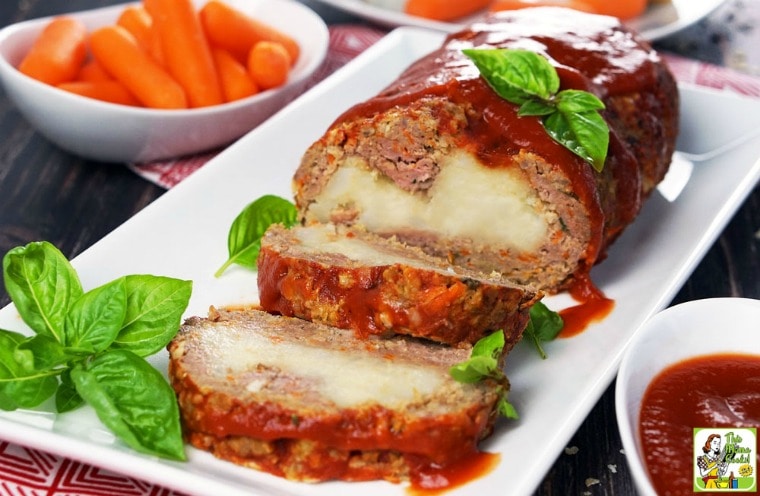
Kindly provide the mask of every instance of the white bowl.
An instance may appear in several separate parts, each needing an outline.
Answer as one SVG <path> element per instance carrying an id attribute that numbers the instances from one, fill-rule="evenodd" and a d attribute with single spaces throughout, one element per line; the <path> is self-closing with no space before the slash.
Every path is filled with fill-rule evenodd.
<path id="1" fill-rule="evenodd" d="M 300 43 L 301 53 L 285 86 L 226 104 L 187 110 L 155 110 L 107 103 L 65 92 L 21 74 L 16 67 L 50 17 L 26 21 L 5 27 L 0 32 L 0 77 L 9 97 L 28 121 L 44 136 L 62 148 L 86 158 L 106 162 L 145 162 L 181 156 L 214 148 L 230 143 L 245 134 L 300 94 L 309 77 L 322 63 L 326 55 L 329 38 L 327 26 L 317 14 L 303 5 L 292 0 L 225 0 L 228 4 L 289 34 Z M 115 22 L 125 4 L 67 15 L 81 19 L 89 30 Z M 193 0 L 198 8 L 207 0 Z"/>
<path id="2" fill-rule="evenodd" d="M 642 495 L 656 495 L 647 473 L 638 428 L 639 413 L 642 397 L 649 384 L 665 367 L 692 357 L 724 353 L 760 354 L 760 300 L 740 298 L 712 298 L 682 303 L 662 311 L 649 320 L 635 336 L 625 351 L 617 377 L 616 388 L 616 414 L 622 442 L 635 484 Z"/>

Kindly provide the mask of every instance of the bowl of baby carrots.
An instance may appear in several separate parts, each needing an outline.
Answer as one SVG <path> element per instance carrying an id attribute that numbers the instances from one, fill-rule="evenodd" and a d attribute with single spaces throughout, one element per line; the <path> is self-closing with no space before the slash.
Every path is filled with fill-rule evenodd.
<path id="1" fill-rule="evenodd" d="M 0 79 L 8 95 L 23 116 L 45 137 L 65 150 L 91 160 L 112 163 L 133 163 L 172 159 L 218 148 L 234 142 L 298 96 L 326 55 L 329 35 L 326 25 L 316 13 L 294 0 L 142 0 L 138 2 L 20 22 L 0 29 Z"/>

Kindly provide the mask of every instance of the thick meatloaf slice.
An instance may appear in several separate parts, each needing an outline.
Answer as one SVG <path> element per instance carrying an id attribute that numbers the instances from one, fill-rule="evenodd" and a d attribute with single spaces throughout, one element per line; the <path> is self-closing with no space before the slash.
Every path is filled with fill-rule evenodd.
<path id="1" fill-rule="evenodd" d="M 184 431 L 190 443 L 223 459 L 290 479 L 303 481 L 384 479 L 392 481 L 407 480 L 413 468 L 431 464 L 446 465 L 476 453 L 478 442 L 491 433 L 497 402 L 505 387 L 488 381 L 469 385 L 454 381 L 447 370 L 453 365 L 467 359 L 471 351 L 404 337 L 358 339 L 353 332 L 255 310 L 220 312 L 212 309 L 209 318 L 189 317 L 169 346 L 169 376 L 178 398 Z"/>
<path id="2" fill-rule="evenodd" d="M 442 259 L 429 256 L 418 248 L 409 247 L 394 240 L 358 230 L 330 224 L 319 224 L 310 226 L 286 229 L 280 225 L 271 226 L 262 238 L 258 264 L 258 284 L 260 305 L 266 311 L 283 314 L 356 331 L 359 336 L 404 334 L 452 345 L 470 345 L 496 330 L 504 330 L 507 351 L 519 340 L 529 318 L 529 308 L 541 296 L 537 292 L 505 281 L 498 273 L 489 275 L 451 266 Z"/>
<path id="3" fill-rule="evenodd" d="M 648 43 L 612 17 L 592 15 L 567 9 L 544 7 L 501 12 L 448 37 L 440 48 L 414 63 L 378 95 L 345 111 L 305 153 L 293 180 L 296 203 L 303 221 L 353 224 L 422 248 L 427 252 L 488 272 L 496 270 L 521 283 L 550 291 L 565 289 L 577 280 L 584 281 L 593 265 L 603 259 L 609 246 L 638 213 L 642 204 L 669 168 L 678 129 L 678 91 L 668 67 Z M 499 97 L 487 84 L 474 65 L 461 51 L 465 48 L 524 48 L 544 55 L 557 69 L 563 89 L 582 89 L 598 95 L 606 105 L 603 115 L 611 130 L 607 161 L 601 173 L 549 137 L 537 116 L 517 117 L 517 106 Z"/>

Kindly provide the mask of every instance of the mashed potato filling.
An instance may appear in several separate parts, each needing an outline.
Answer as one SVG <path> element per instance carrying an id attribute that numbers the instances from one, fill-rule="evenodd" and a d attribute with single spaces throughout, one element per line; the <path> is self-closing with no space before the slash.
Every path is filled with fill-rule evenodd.
<path id="1" fill-rule="evenodd" d="M 213 374 L 222 379 L 230 375 L 242 377 L 248 372 L 256 370 L 258 365 L 279 369 L 286 374 L 302 378 L 315 386 L 321 396 L 332 401 L 340 408 L 355 407 L 368 403 L 374 403 L 390 408 L 399 409 L 423 396 L 435 394 L 449 378 L 444 376 L 437 370 L 358 352 L 338 348 L 332 349 L 275 339 L 256 333 L 217 332 L 200 334 L 200 341 L 210 340 L 208 343 L 200 343 L 202 349 L 207 346 L 225 359 L 216 364 Z M 255 393 L 263 386 L 263 382 L 255 380 L 246 385 L 249 391 Z"/>
<path id="2" fill-rule="evenodd" d="M 471 154 L 460 152 L 449 156 L 441 165 L 441 170 L 427 193 L 412 193 L 402 190 L 380 173 L 368 169 L 363 159 L 351 157 L 334 173 L 317 199 L 310 207 L 310 212 L 321 222 L 329 222 L 332 211 L 341 206 L 353 206 L 359 213 L 357 222 L 376 232 L 389 232 L 407 230 L 436 233 L 446 238 L 466 238 L 478 240 L 483 244 L 506 246 L 523 251 L 533 251 L 543 244 L 548 231 L 547 222 L 536 209 L 540 203 L 533 189 L 518 170 L 488 168 L 483 166 Z"/>
<path id="3" fill-rule="evenodd" d="M 424 269 L 430 269 L 430 265 L 417 258 L 406 256 L 398 250 L 382 250 L 360 238 L 337 235 L 334 226 L 327 224 L 310 226 L 306 229 L 300 229 L 294 230 L 298 238 L 302 251 L 313 254 L 316 258 L 325 253 L 337 253 L 351 260 L 362 263 L 368 266 L 375 266 L 403 264 Z"/>

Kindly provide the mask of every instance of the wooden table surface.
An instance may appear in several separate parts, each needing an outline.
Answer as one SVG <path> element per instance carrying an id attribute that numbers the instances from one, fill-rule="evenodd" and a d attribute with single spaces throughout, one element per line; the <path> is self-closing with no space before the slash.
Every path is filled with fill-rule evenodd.
<path id="1" fill-rule="evenodd" d="M 34 131 L 8 100 L 4 92 L 0 92 L 0 234 L 0 253 L 35 240 L 49 240 L 71 259 L 162 195 L 163 189 L 139 177 L 124 166 L 87 161 L 60 150 Z M 606 392 L 556 461 L 538 488 L 535 494 L 634 494 L 614 416 L 614 382 Z M 757 186 L 677 295 L 673 303 L 702 298 L 723 296 L 760 298 L 760 189 Z M 700 24 L 656 43 L 656 47 L 718 64 L 730 65 L 757 75 L 760 62 L 737 46 L 742 42 L 741 36 L 753 36 L 760 6 L 758 0 L 730 1 Z M 16 2 L 0 1 L 0 26 L 31 18 L 119 3 L 113 0 L 27 0 Z M 303 0 L 329 22 L 357 22 L 354 18 L 315 1 Z M 10 301 L 4 290 L 0 288 L 0 306 Z"/>

